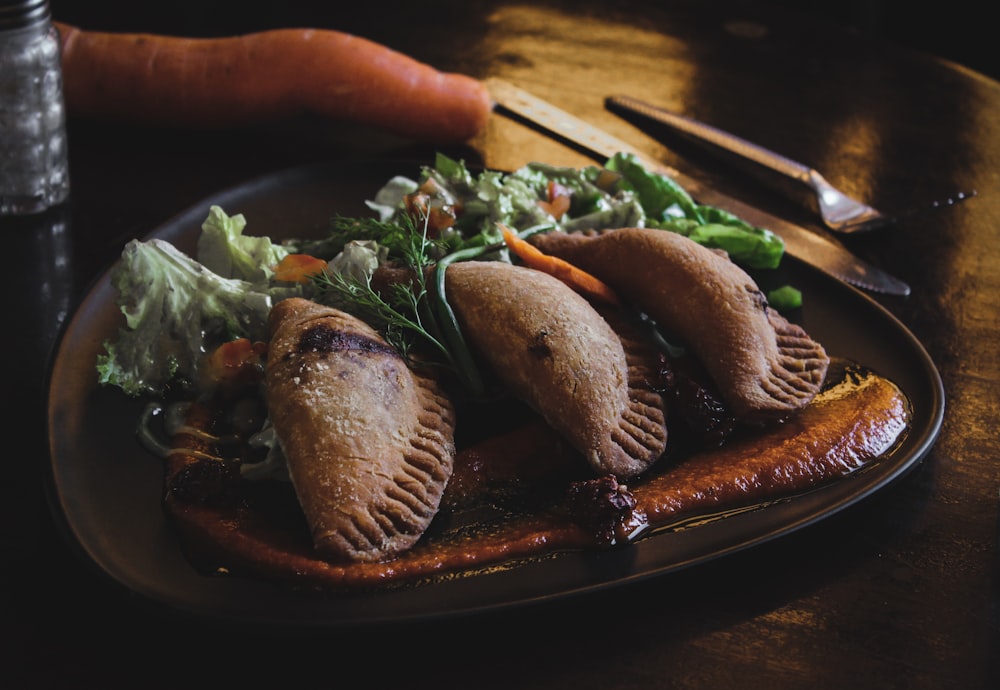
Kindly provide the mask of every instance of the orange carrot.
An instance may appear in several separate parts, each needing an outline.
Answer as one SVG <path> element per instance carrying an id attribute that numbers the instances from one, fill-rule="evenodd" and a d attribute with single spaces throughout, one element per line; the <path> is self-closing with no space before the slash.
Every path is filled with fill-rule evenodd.
<path id="1" fill-rule="evenodd" d="M 543 253 L 538 248 L 517 236 L 513 231 L 501 224 L 500 228 L 507 247 L 528 267 L 548 273 L 561 280 L 572 288 L 586 297 L 596 299 L 614 305 L 621 305 L 620 300 L 612 288 L 591 274 L 560 258 Z"/>
<path id="2" fill-rule="evenodd" d="M 305 254 L 288 254 L 274 267 L 274 279 L 282 281 L 305 283 L 309 281 L 311 277 L 325 270 L 327 262 L 321 259 Z"/>
<path id="3" fill-rule="evenodd" d="M 481 82 L 464 74 L 446 73 L 381 44 L 348 33 L 321 29 L 278 29 L 224 38 L 185 38 L 160 35 L 94 32 L 55 22 L 61 36 L 64 95 L 69 114 L 148 125 L 219 127 L 267 121 L 308 113 L 336 120 L 363 122 L 407 137 L 437 143 L 465 142 L 484 128 L 492 106 L 488 92 Z"/>

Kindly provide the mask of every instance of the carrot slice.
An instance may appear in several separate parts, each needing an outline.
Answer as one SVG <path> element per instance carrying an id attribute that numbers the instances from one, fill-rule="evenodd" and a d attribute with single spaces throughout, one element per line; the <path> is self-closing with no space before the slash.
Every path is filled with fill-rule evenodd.
<path id="1" fill-rule="evenodd" d="M 584 296 L 614 305 L 620 305 L 621 301 L 611 287 L 591 274 L 560 258 L 545 254 L 533 245 L 517 236 L 512 230 L 501 224 L 500 229 L 507 247 L 528 267 L 548 273 L 559 279 Z"/>
<path id="2" fill-rule="evenodd" d="M 288 254 L 275 266 L 274 275 L 275 280 L 283 281 L 305 283 L 309 281 L 312 276 L 322 272 L 327 267 L 327 262 L 306 254 Z"/>

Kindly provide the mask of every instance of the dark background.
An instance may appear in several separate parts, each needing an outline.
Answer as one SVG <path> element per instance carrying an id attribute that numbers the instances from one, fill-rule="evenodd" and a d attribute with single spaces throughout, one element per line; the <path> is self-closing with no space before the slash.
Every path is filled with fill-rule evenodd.
<path id="1" fill-rule="evenodd" d="M 818 22 L 839 24 L 862 36 L 879 39 L 907 48 L 944 58 L 1000 80 L 1000 52 L 997 48 L 994 23 L 983 11 L 983 4 L 967 0 L 954 0 L 944 3 L 916 3 L 911 0 L 855 0 L 835 2 L 822 2 L 815 0 L 747 0 L 744 4 L 749 9 L 769 6 L 782 11 L 810 15 Z M 234 31 L 255 30 L 272 15 L 276 24 L 293 24 L 315 15 L 315 7 L 328 5 L 328 0 L 287 0 L 272 3 L 270 8 L 255 8 L 253 14 L 255 26 L 243 25 L 242 18 L 248 15 L 241 0 L 210 0 L 152 4 L 141 10 L 136 7 L 134 0 L 95 0 L 84 3 L 77 0 L 50 0 L 55 16 L 66 21 L 77 21 L 87 28 L 115 30 L 142 30 L 134 21 L 141 13 L 154 18 L 156 26 L 174 26 L 178 32 L 188 35 L 214 31 L 218 27 L 233 27 Z M 391 14 L 377 13 L 378 3 L 359 4 L 351 3 L 337 7 L 346 27 L 355 23 L 357 13 L 375 16 L 378 22 L 393 22 Z M 116 6 L 121 8 L 122 23 L 116 26 L 95 26 L 86 22 L 96 6 L 101 17 L 114 17 Z M 437 12 L 435 0 L 422 0 L 413 11 Z M 671 5 L 673 0 L 649 0 L 652 5 Z M 468 0 L 472 4 L 483 4 L 478 0 Z"/>
<path id="2" fill-rule="evenodd" d="M 820 2 L 813 0 L 772 0 L 764 3 L 747 3 L 769 5 L 795 12 L 811 14 L 820 20 L 839 23 L 860 35 L 893 43 L 903 47 L 939 56 L 1000 80 L 1000 50 L 997 46 L 995 22 L 983 11 L 987 4 L 963 0 L 950 2 L 924 3 L 896 0 L 852 0 L 848 2 Z"/>

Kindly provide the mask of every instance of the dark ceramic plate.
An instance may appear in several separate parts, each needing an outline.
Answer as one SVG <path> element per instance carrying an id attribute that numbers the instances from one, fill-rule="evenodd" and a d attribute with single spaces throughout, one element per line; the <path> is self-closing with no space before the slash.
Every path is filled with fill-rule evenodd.
<path id="1" fill-rule="evenodd" d="M 234 622 L 305 626 L 353 625 L 466 614 L 589 592 L 689 567 L 768 541 L 819 521 L 881 489 L 917 464 L 937 438 L 944 411 L 943 389 L 937 370 L 916 338 L 886 310 L 861 292 L 789 259 L 780 276 L 803 290 L 805 306 L 797 320 L 834 355 L 857 361 L 897 382 L 913 404 L 913 426 L 903 443 L 869 470 L 794 499 L 676 532 L 660 533 L 621 550 L 565 554 L 503 571 L 375 594 L 304 596 L 258 580 L 198 575 L 182 554 L 161 510 L 162 462 L 142 449 L 133 435 L 141 406 L 114 390 L 97 387 L 94 364 L 103 341 L 116 333 L 119 316 L 107 273 L 96 283 L 65 329 L 50 372 L 48 414 L 53 504 L 76 547 L 101 571 L 134 594 L 177 613 Z M 180 214 L 151 233 L 193 254 L 198 231 L 211 203 L 248 218 L 247 234 L 277 237 L 316 236 L 326 230 L 331 215 L 369 215 L 363 202 L 394 174 L 417 175 L 418 164 L 384 160 L 359 167 L 334 164 L 295 169 L 267 176 L 218 194 Z"/>

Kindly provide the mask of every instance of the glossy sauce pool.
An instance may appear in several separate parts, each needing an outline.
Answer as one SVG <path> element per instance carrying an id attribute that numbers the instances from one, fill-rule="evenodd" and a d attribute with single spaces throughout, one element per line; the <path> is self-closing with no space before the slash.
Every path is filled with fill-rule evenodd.
<path id="1" fill-rule="evenodd" d="M 242 482 L 243 495 L 230 505 L 205 505 L 166 493 L 164 504 L 192 564 L 204 573 L 269 578 L 300 587 L 336 590 L 426 584 L 440 578 L 474 575 L 571 550 L 609 548 L 594 533 L 557 507 L 564 486 L 557 486 L 573 459 L 555 435 L 529 423 L 483 443 L 503 445 L 512 464 L 498 469 L 483 464 L 496 454 L 475 445 L 459 452 L 452 482 L 439 514 L 417 546 L 393 560 L 380 563 L 332 563 L 317 557 L 290 485 L 279 481 Z M 722 447 L 660 462 L 648 476 L 635 480 L 627 487 L 649 524 L 638 539 L 667 530 L 688 528 L 699 522 L 750 509 L 766 509 L 767 503 L 804 493 L 862 470 L 892 451 L 906 434 L 911 414 L 907 399 L 894 383 L 869 371 L 848 369 L 795 418 L 764 430 L 736 435 Z M 191 434 L 179 439 L 184 450 L 170 455 L 174 469 L 194 460 L 207 442 L 203 435 Z M 511 479 L 518 467 L 533 467 L 538 476 Z M 194 427 L 210 422 L 193 420 Z"/>

